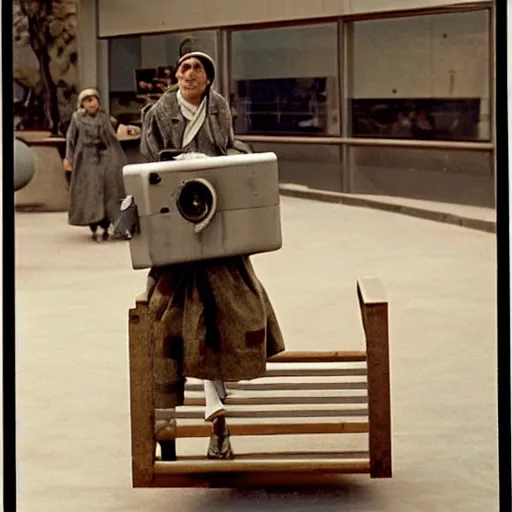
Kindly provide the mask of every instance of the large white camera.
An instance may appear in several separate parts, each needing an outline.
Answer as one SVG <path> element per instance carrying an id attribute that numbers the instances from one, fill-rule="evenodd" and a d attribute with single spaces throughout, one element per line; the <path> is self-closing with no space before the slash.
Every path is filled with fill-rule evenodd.
<path id="1" fill-rule="evenodd" d="M 131 234 L 130 249 L 133 268 L 137 269 L 240 255 L 246 255 L 277 250 L 282 246 L 277 159 L 275 153 L 259 153 L 187 159 L 128 165 L 122 169 L 127 196 L 122 207 L 124 218 L 132 218 L 125 227 Z"/>

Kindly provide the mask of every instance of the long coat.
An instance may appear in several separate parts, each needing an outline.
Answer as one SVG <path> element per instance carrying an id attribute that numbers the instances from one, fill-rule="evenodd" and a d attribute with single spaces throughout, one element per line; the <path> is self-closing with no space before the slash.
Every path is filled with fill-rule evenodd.
<path id="1" fill-rule="evenodd" d="M 84 110 L 80 109 L 73 114 L 66 136 L 66 158 L 72 163 L 72 171 L 70 187 L 68 215 L 68 221 L 70 225 L 85 226 L 98 222 L 106 217 L 113 223 L 120 214 L 120 202 L 125 196 L 122 169 L 126 162 L 126 157 L 113 129 L 110 117 L 101 110 L 94 116 L 87 115 Z"/>
<path id="2" fill-rule="evenodd" d="M 149 306 L 154 315 L 154 345 L 153 364 L 155 407 L 160 408 L 174 407 L 183 403 L 184 377 L 213 380 L 236 381 L 260 377 L 265 374 L 267 358 L 284 350 L 285 346 L 277 318 L 265 289 L 257 277 L 248 256 L 232 257 L 152 269 L 148 278 Z M 180 112 L 175 92 L 169 92 L 143 113 L 141 149 L 149 161 L 158 159 L 158 151 L 165 148 L 181 149 L 181 141 L 186 123 Z M 237 145 L 233 135 L 230 111 L 226 101 L 217 93 L 210 91 L 207 120 L 211 137 L 208 148 L 202 143 L 201 150 L 212 156 L 246 150 L 243 145 Z"/>

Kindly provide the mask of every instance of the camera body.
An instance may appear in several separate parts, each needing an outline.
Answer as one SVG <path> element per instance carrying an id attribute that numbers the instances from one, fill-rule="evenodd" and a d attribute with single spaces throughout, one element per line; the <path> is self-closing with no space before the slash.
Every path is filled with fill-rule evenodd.
<path id="1" fill-rule="evenodd" d="M 274 153 L 259 153 L 164 161 L 151 163 L 126 165 L 123 170 L 126 191 L 136 212 L 137 227 L 133 232 L 129 243 L 133 269 L 138 269 L 240 255 L 246 255 L 277 250 L 282 246 L 277 157 Z"/>

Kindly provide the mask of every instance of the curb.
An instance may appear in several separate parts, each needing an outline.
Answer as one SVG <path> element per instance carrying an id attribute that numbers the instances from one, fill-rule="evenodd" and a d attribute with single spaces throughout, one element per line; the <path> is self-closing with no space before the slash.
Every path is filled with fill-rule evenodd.
<path id="1" fill-rule="evenodd" d="M 359 207 L 371 208 L 394 213 L 398 213 L 410 216 L 422 218 L 428 220 L 456 225 L 467 228 L 495 234 L 496 232 L 496 222 L 473 218 L 451 213 L 445 213 L 424 208 L 389 203 L 382 201 L 345 195 L 323 191 L 300 189 L 284 185 L 280 185 L 280 195 L 285 196 L 303 199 L 307 199 Z"/>

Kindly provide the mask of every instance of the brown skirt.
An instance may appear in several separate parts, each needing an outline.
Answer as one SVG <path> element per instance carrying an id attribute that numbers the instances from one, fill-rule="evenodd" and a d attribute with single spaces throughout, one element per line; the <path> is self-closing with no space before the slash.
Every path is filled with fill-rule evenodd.
<path id="1" fill-rule="evenodd" d="M 211 380 L 234 381 L 253 379 L 265 375 L 267 358 L 285 350 L 284 342 L 277 318 L 265 289 L 256 276 L 248 256 L 228 258 L 180 265 L 152 270 L 151 274 L 157 283 L 151 291 L 149 305 L 154 317 L 153 370 L 155 394 L 155 408 L 169 408 L 183 404 L 185 377 Z"/>

